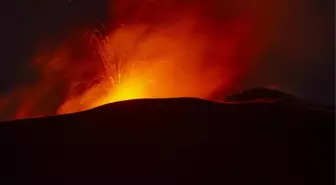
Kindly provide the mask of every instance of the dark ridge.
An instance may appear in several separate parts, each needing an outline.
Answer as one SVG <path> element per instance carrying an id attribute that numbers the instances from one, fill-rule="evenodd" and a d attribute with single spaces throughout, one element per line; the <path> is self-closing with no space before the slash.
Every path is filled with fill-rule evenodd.
<path id="1" fill-rule="evenodd" d="M 151 185 L 202 184 L 206 185 L 219 184 L 249 184 L 273 185 L 334 184 L 334 110 L 327 114 L 323 109 L 314 110 L 300 106 L 293 108 L 291 104 L 280 102 L 238 103 L 221 103 L 192 98 L 174 98 L 172 99 L 155 99 L 133 100 L 109 104 L 90 110 L 73 114 L 13 121 L 0 124 L 0 184 L 119 184 L 142 184 Z"/>
<path id="2" fill-rule="evenodd" d="M 294 98 L 294 96 L 292 95 L 287 94 L 283 92 L 276 90 L 269 89 L 260 87 L 261 88 L 256 88 L 250 89 L 243 91 L 242 92 L 227 96 L 225 99 L 225 100 L 232 101 L 252 101 L 257 99 L 270 100 L 274 100 L 284 98 Z"/>
<path id="3" fill-rule="evenodd" d="M 287 106 L 289 108 L 304 109 L 315 110 L 319 110 L 325 113 L 331 114 L 334 115 L 335 111 L 335 106 L 333 105 L 327 105 L 318 103 L 298 97 L 294 95 L 288 94 L 277 90 L 264 88 L 260 87 L 261 88 L 256 88 L 243 91 L 225 97 L 225 101 L 237 103 L 262 102 L 276 102 L 281 105 L 283 106 Z"/>

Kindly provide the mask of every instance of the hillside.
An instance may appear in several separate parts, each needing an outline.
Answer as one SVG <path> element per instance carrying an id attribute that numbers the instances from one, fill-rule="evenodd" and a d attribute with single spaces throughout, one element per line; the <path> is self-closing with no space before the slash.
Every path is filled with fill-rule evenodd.
<path id="1" fill-rule="evenodd" d="M 280 185 L 287 184 L 293 185 L 310 184 L 334 184 L 334 124 L 335 120 L 333 107 L 318 109 L 302 104 L 295 106 L 282 101 L 262 102 L 221 103 L 191 98 L 176 98 L 174 99 L 155 99 L 133 100 L 105 105 L 88 111 L 66 115 L 20 120 L 2 123 L 0 127 L 1 164 L 0 166 L 0 184 L 147 184 L 166 185 L 181 184 L 263 184 L 267 185 L 276 184 Z M 262 89 L 261 98 L 267 96 Z"/>

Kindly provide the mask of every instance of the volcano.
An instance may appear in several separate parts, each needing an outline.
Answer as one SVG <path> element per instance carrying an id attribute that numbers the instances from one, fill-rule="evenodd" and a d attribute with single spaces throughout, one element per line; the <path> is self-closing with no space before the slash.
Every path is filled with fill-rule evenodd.
<path id="1" fill-rule="evenodd" d="M 227 97 L 230 103 L 225 103 L 192 98 L 148 99 L 131 100 L 104 105 L 87 111 L 70 114 L 5 122 L 0 125 L 1 161 L 0 184 L 148 184 L 164 185 L 181 184 L 282 184 L 300 185 L 305 184 L 334 184 L 334 121 L 334 107 L 317 105 L 281 92 L 258 88 Z M 263 99 L 268 101 L 252 101 Z"/>

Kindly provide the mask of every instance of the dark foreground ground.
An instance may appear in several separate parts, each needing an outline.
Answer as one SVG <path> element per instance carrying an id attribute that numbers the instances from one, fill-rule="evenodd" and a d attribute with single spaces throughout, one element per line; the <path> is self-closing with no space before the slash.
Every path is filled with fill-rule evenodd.
<path id="1" fill-rule="evenodd" d="M 7 122 L 0 125 L 0 180 L 0 184 L 66 184 L 73 185 L 126 184 L 163 185 L 186 184 L 201 185 L 224 184 L 262 184 L 269 185 L 334 184 L 334 126 L 335 116 L 333 107 L 328 107 L 309 105 L 291 97 L 287 99 L 282 97 L 277 101 L 270 103 L 255 102 L 251 103 L 226 104 L 188 98 L 176 99 L 134 100 L 106 105 L 89 111 L 67 115 Z M 234 101 L 240 100 L 236 96 L 232 96 Z"/>

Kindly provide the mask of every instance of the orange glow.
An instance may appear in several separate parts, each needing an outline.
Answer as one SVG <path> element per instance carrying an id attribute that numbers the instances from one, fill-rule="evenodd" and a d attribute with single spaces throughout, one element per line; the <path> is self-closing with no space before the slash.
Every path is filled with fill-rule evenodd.
<path id="1" fill-rule="evenodd" d="M 165 14 L 161 17 L 156 17 L 155 12 L 143 11 L 146 7 L 140 6 L 141 11 L 132 16 L 125 13 L 120 9 L 111 11 L 116 13 L 111 28 L 107 30 L 108 34 L 103 34 L 97 30 L 89 31 L 89 38 L 86 31 L 66 39 L 56 50 L 44 52 L 40 51 L 32 64 L 39 71 L 40 79 L 36 84 L 24 86 L 9 96 L 6 100 L 16 102 L 16 108 L 5 117 L 10 119 L 31 117 L 41 115 L 49 115 L 71 113 L 85 110 L 109 103 L 124 100 L 143 98 L 195 97 L 208 99 L 213 91 L 223 86 L 228 86 L 237 83 L 237 77 L 248 69 L 251 62 L 262 50 L 264 42 L 255 35 L 256 24 L 252 15 L 239 13 L 231 19 L 224 22 L 218 22 L 208 19 L 201 6 L 191 6 L 187 8 L 176 9 L 173 0 L 168 6 L 163 5 L 158 11 L 169 12 L 174 10 L 174 14 Z M 128 21 L 128 18 L 135 16 L 136 20 Z M 155 17 L 161 21 L 154 21 Z"/>
<path id="2" fill-rule="evenodd" d="M 178 29 L 167 28 L 154 32 L 147 36 L 145 34 L 147 27 L 143 26 L 137 26 L 123 27 L 116 30 L 102 41 L 97 38 L 99 51 L 100 61 L 103 65 L 101 73 L 102 81 L 78 97 L 71 97 L 59 108 L 59 113 L 73 112 L 74 109 L 80 111 L 100 105 L 117 101 L 141 98 L 152 98 L 181 97 L 188 96 L 205 98 L 207 94 L 217 87 L 222 80 L 216 79 L 219 74 L 213 70 L 208 75 L 206 70 L 199 68 L 202 62 L 205 47 L 204 44 L 204 38 L 198 37 L 196 41 L 190 30 L 195 25 L 191 20 L 175 22 L 173 27 Z M 209 80 L 213 84 L 205 84 Z M 81 102 L 81 107 L 78 107 L 78 102 Z M 199 84 L 204 84 L 202 88 Z M 199 76 L 203 71 L 203 75 Z"/>

